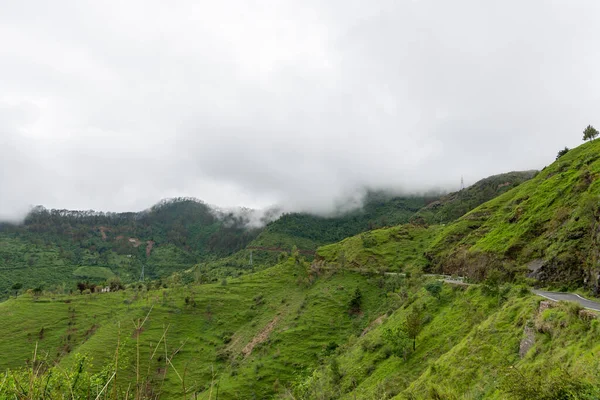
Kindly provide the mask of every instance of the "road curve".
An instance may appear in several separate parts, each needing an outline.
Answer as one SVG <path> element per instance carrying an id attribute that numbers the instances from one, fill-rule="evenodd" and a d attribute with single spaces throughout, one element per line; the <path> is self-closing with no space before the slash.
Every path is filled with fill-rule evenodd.
<path id="1" fill-rule="evenodd" d="M 553 301 L 572 301 L 578 303 L 585 308 L 597 311 L 600 311 L 600 303 L 586 299 L 583 297 L 576 294 L 567 293 L 561 292 L 552 292 L 533 289 L 532 288 L 532 292 L 537 295 Z"/>

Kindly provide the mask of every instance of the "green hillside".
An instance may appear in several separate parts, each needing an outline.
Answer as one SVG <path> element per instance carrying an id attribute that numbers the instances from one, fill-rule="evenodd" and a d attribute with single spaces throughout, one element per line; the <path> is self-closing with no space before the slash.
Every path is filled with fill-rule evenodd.
<path id="1" fill-rule="evenodd" d="M 477 279 L 483 279 L 491 268 L 498 270 L 508 279 L 527 273 L 548 284 L 575 287 L 585 285 L 596 291 L 598 287 L 597 279 L 600 259 L 598 249 L 600 182 L 598 178 L 600 171 L 600 141 L 592 141 L 570 151 L 531 179 L 473 210 L 450 225 L 446 226 L 427 252 L 432 270 L 464 275 Z"/>
<path id="2" fill-rule="evenodd" d="M 118 377 L 124 391 L 128 382 L 136 381 L 137 339 L 141 341 L 139 362 L 146 386 L 166 398 L 173 398 L 183 390 L 178 375 L 185 374 L 188 389 L 200 398 L 209 398 L 211 385 L 218 381 L 220 398 L 264 398 L 276 393 L 300 373 L 317 365 L 318 360 L 346 341 L 348 336 L 360 333 L 370 321 L 387 310 L 391 303 L 376 280 L 351 272 L 321 277 L 307 264 L 296 258 L 290 258 L 282 264 L 258 273 L 216 284 L 182 286 L 176 282 L 166 282 L 169 288 L 135 287 L 120 292 L 76 295 L 23 295 L 0 304 L 0 311 L 4 320 L 0 327 L 0 336 L 12 339 L 0 341 L 0 368 L 19 368 L 30 360 L 37 344 L 37 356 L 50 366 L 57 362 L 60 368 L 67 369 L 76 366 L 81 355 L 94 357 L 89 372 L 98 373 L 111 364 L 119 342 Z M 142 329 L 137 330 L 132 322 L 138 323 L 147 317 Z M 152 352 L 161 343 L 159 355 L 152 358 Z M 165 365 L 165 350 L 173 365 Z M 166 350 L 160 339 L 166 331 Z M 0 397 L 5 393 L 0 379 Z M 165 369 L 169 372 L 163 380 Z"/>
<path id="3" fill-rule="evenodd" d="M 146 278 L 157 279 L 188 268 L 200 261 L 229 255 L 243 248 L 258 234 L 259 230 L 246 228 L 246 219 L 237 215 L 218 212 L 198 200 L 182 198 L 164 201 L 146 211 L 137 213 L 99 213 L 91 211 L 49 210 L 39 207 L 29 214 L 22 225 L 0 225 L 0 298 L 7 296 L 12 286 L 19 283 L 24 288 L 37 288 L 68 291 L 74 289 L 75 283 L 85 276 L 74 272 L 81 266 L 106 269 L 104 275 L 85 275 L 86 279 L 98 283 L 104 280 L 103 276 L 114 274 L 126 282 L 138 280 L 143 267 Z"/>
<path id="4" fill-rule="evenodd" d="M 305 379 L 296 383 L 292 395 L 283 398 L 292 399 L 529 399 L 597 399 L 600 395 L 600 377 L 596 374 L 600 363 L 593 355 L 599 350 L 600 326 L 595 315 L 569 303 L 550 303 L 516 287 L 500 287 L 498 293 L 488 287 L 470 287 L 444 284 L 439 299 L 422 289 L 415 288 L 405 297 L 404 305 L 394 312 L 382 315 L 372 329 L 363 335 L 352 337 Z M 412 315 L 416 315 L 420 323 L 414 351 L 411 340 L 404 332 Z"/>
<path id="5" fill-rule="evenodd" d="M 368 192 L 361 209 L 328 217 L 321 217 L 303 213 L 285 214 L 263 228 L 249 228 L 252 210 L 242 210 L 237 213 L 219 211 L 196 199 L 182 198 L 166 200 L 143 212 L 131 213 L 106 213 L 90 211 L 51 210 L 38 207 L 29 214 L 22 225 L 0 225 L 0 298 L 8 296 L 13 285 L 19 284 L 26 288 L 40 288 L 71 291 L 81 277 L 72 272 L 82 266 L 105 268 L 125 282 L 131 282 L 139 279 L 143 267 L 145 277 L 149 279 L 164 278 L 176 272 L 200 269 L 205 279 L 215 281 L 228 276 L 238 276 L 249 271 L 250 252 L 252 252 L 254 269 L 266 268 L 276 264 L 281 252 L 290 252 L 295 245 L 309 260 L 318 246 L 334 242 L 378 226 L 396 225 L 408 221 L 417 211 L 431 200 L 433 196 L 397 197 L 381 192 Z M 90 275 L 87 280 L 101 282 L 101 277 Z M 183 276 L 190 281 L 190 275 Z"/>
<path id="6" fill-rule="evenodd" d="M 106 387 L 109 398 L 127 398 L 127 390 L 138 398 L 179 398 L 220 399 L 251 398 L 312 399 L 456 399 L 461 398 L 524 399 L 597 399 L 600 380 L 596 372 L 600 364 L 594 355 L 600 350 L 600 328 L 595 314 L 569 303 L 551 303 L 530 294 L 528 289 L 489 281 L 482 285 L 445 284 L 411 270 L 408 276 L 360 274 L 324 264 L 311 266 L 294 257 L 277 266 L 219 284 L 182 285 L 170 280 L 167 288 L 135 287 L 114 293 L 72 295 L 24 295 L 0 304 L 5 323 L 0 326 L 0 334 L 12 340 L 1 341 L 2 368 L 10 368 L 0 383 L 0 396 L 13 397 L 20 393 L 46 393 L 43 398 L 60 398 L 65 390 L 73 390 L 75 398 L 86 398 Z M 24 365 L 34 357 L 41 371 L 34 377 Z"/>
<path id="7" fill-rule="evenodd" d="M 341 212 L 337 215 L 328 217 L 318 216 L 305 213 L 288 213 L 269 223 L 265 227 L 245 248 L 229 256 L 201 262 L 197 268 L 184 275 L 186 279 L 192 279 L 192 275 L 199 271 L 207 280 L 215 280 L 230 276 L 238 276 L 249 271 L 270 267 L 276 263 L 282 253 L 289 253 L 295 246 L 305 259 L 312 260 L 317 247 L 336 242 L 348 237 L 379 227 L 395 226 L 407 222 L 424 206 L 435 199 L 436 195 L 398 197 L 384 192 L 367 192 L 362 208 L 348 212 Z M 252 267 L 249 265 L 252 257 Z"/>
<path id="8" fill-rule="evenodd" d="M 7 298 L 13 285 L 20 285 L 24 288 L 38 288 L 69 292 L 75 288 L 75 283 L 84 277 L 73 273 L 82 266 L 104 268 L 125 282 L 137 281 L 143 268 L 146 279 L 161 279 L 178 272 L 186 282 L 197 280 L 194 275 L 201 274 L 202 281 L 218 281 L 225 277 L 233 277 L 276 264 L 282 252 L 289 253 L 293 247 L 298 248 L 303 256 L 311 260 L 317 247 L 377 228 L 393 226 L 413 220 L 418 223 L 451 218 L 527 178 L 529 173 L 509 173 L 485 180 L 464 191 L 448 195 L 437 201 L 439 195 L 397 196 L 384 192 L 367 191 L 362 208 L 326 217 L 300 213 L 285 214 L 261 228 L 249 228 L 247 224 L 252 218 L 253 210 L 241 210 L 237 213 L 219 211 L 196 199 L 180 198 L 163 201 L 146 211 L 135 213 L 105 213 L 89 211 L 47 210 L 41 207 L 34 209 L 20 226 L 4 224 L 0 226 L 0 298 Z M 96 283 L 103 282 L 99 275 L 91 275 L 84 278 Z"/>
<path id="9" fill-rule="evenodd" d="M 410 267 L 422 268 L 427 262 L 423 254 L 439 230 L 439 226 L 424 226 L 407 224 L 389 228 L 383 228 L 367 232 L 345 239 L 341 242 L 321 247 L 317 250 L 316 257 L 318 264 L 336 267 L 334 268 L 376 273 L 381 272 L 401 272 Z"/>

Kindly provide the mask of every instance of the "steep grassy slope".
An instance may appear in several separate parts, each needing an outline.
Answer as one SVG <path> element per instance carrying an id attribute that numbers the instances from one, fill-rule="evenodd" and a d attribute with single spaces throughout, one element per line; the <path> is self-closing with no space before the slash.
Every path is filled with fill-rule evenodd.
<path id="1" fill-rule="evenodd" d="M 412 383 L 401 398 L 433 398 L 437 397 L 454 398 L 465 397 L 499 399 L 595 399 L 600 398 L 600 378 L 597 373 L 600 363 L 595 355 L 599 350 L 600 326 L 597 315 L 583 310 L 574 303 L 554 303 L 532 296 L 526 296 L 519 299 L 511 299 L 467 335 L 452 349 L 432 363 L 425 373 Z M 529 347 L 524 345 L 524 338 L 529 338 Z"/>
<path id="2" fill-rule="evenodd" d="M 133 289 L 115 293 L 86 295 L 42 297 L 22 296 L 0 304 L 3 322 L 0 326 L 0 336 L 11 340 L 0 340 L 0 368 L 22 366 L 31 357 L 37 342 L 37 357 L 59 362 L 60 368 L 76 367 L 79 359 L 76 354 L 93 356 L 93 373 L 111 365 L 119 340 L 118 385 L 125 389 L 130 382 L 135 382 L 136 342 L 140 341 L 140 370 L 149 391 L 160 392 L 163 398 L 179 397 L 184 388 L 178 376 L 185 376 L 186 390 L 202 398 L 208 398 L 218 381 L 219 398 L 265 398 L 281 389 L 301 372 L 315 367 L 318 359 L 334 349 L 350 335 L 361 332 L 370 321 L 387 310 L 388 299 L 375 281 L 353 272 L 317 277 L 308 265 L 291 258 L 284 263 L 264 271 L 220 284 L 177 286 L 159 290 Z M 359 309 L 353 307 L 352 299 L 356 297 L 359 288 Z M 167 328 L 167 350 L 160 339 Z M 145 319 L 148 314 L 148 318 L 139 331 L 133 327 Z M 166 365 L 165 350 L 174 366 Z M 158 343 L 160 351 L 150 360 Z"/>
<path id="3" fill-rule="evenodd" d="M 595 374 L 600 363 L 592 355 L 600 349 L 597 340 L 600 334 L 600 325 L 592 315 L 571 304 L 560 304 L 553 308 L 554 304 L 546 304 L 540 309 L 541 299 L 517 288 L 505 289 L 500 297 L 479 287 L 444 286 L 440 298 L 436 299 L 423 290 L 411 293 L 405 298 L 403 306 L 389 316 L 385 315 L 380 318 L 380 324 L 364 335 L 352 337 L 305 379 L 297 382 L 293 396 L 298 399 L 481 399 L 558 399 L 598 399 L 600 378 Z M 416 309 L 423 325 L 416 339 L 416 350 L 412 350 L 410 340 L 407 348 L 399 349 L 396 342 L 390 340 L 390 334 L 404 329 L 407 319 Z M 519 347 L 525 337 L 530 338 L 531 348 Z"/>
<path id="4" fill-rule="evenodd" d="M 433 270 L 463 274 L 481 280 L 489 269 L 497 269 L 509 278 L 527 271 L 528 266 L 536 277 L 545 282 L 576 287 L 585 284 L 597 291 L 598 287 L 599 256 L 598 249 L 600 211 L 599 207 L 600 185 L 598 178 L 600 171 L 600 141 L 593 141 L 572 150 L 542 171 L 534 178 L 473 210 L 445 228 L 427 253 Z"/>
<path id="5" fill-rule="evenodd" d="M 421 218 L 430 224 L 439 224 L 451 222 L 455 220 L 480 205 L 504 193 L 535 176 L 538 171 L 517 171 L 491 176 L 481 180 L 463 190 L 448 194 L 422 208 L 412 219 L 416 219 Z"/>

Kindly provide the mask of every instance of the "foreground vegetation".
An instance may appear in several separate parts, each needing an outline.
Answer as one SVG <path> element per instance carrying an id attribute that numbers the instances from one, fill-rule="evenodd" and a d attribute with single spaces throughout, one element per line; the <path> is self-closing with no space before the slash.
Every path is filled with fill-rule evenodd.
<path id="1" fill-rule="evenodd" d="M 600 325 L 595 314 L 569 303 L 550 303 L 531 294 L 526 287 L 488 281 L 481 285 L 447 284 L 420 273 L 419 267 L 407 266 L 404 275 L 362 275 L 322 263 L 312 267 L 293 256 L 281 264 L 261 272 L 217 284 L 179 286 L 157 289 L 140 287 L 115 293 L 49 297 L 24 295 L 0 304 L 6 323 L 0 327 L 0 334 L 13 340 L 0 342 L 3 368 L 9 368 L 0 378 L 0 397 L 39 398 L 94 398 L 100 393 L 102 398 L 185 398 L 385 399 L 522 398 L 535 399 L 592 399 L 600 396 L 599 360 L 593 355 L 600 351 Z"/>

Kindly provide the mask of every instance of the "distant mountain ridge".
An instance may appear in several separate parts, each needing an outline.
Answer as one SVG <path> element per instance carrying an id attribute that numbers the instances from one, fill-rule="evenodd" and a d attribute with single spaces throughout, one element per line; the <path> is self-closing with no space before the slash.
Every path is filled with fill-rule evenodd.
<path id="1" fill-rule="evenodd" d="M 202 273 L 210 280 L 217 280 L 225 276 L 236 276 L 250 269 L 267 267 L 276 264 L 279 255 L 274 249 L 291 249 L 295 246 L 308 255 L 319 247 L 373 229 L 398 225 L 420 217 L 431 223 L 449 219 L 464 207 L 471 208 L 502 191 L 498 190 L 477 194 L 485 185 L 476 184 L 462 193 L 443 196 L 432 194 L 409 196 L 397 196 L 383 191 L 367 192 L 361 208 L 330 217 L 317 216 L 306 213 L 285 213 L 271 221 L 280 211 L 274 208 L 265 212 L 247 209 L 221 210 L 194 198 L 179 198 L 164 200 L 145 211 L 119 213 L 88 211 L 53 210 L 37 207 L 30 212 L 22 225 L 4 224 L 0 227 L 0 295 L 7 295 L 12 284 L 21 284 L 28 288 L 64 286 L 73 287 L 76 281 L 83 278 L 72 273 L 83 265 L 85 271 L 91 271 L 90 279 L 103 275 L 106 268 L 126 282 L 138 280 L 144 271 L 144 279 L 159 279 L 200 264 Z M 499 180 L 507 179 L 514 186 L 528 177 L 528 173 L 512 173 Z M 93 274 L 94 268 L 105 270 Z"/>

